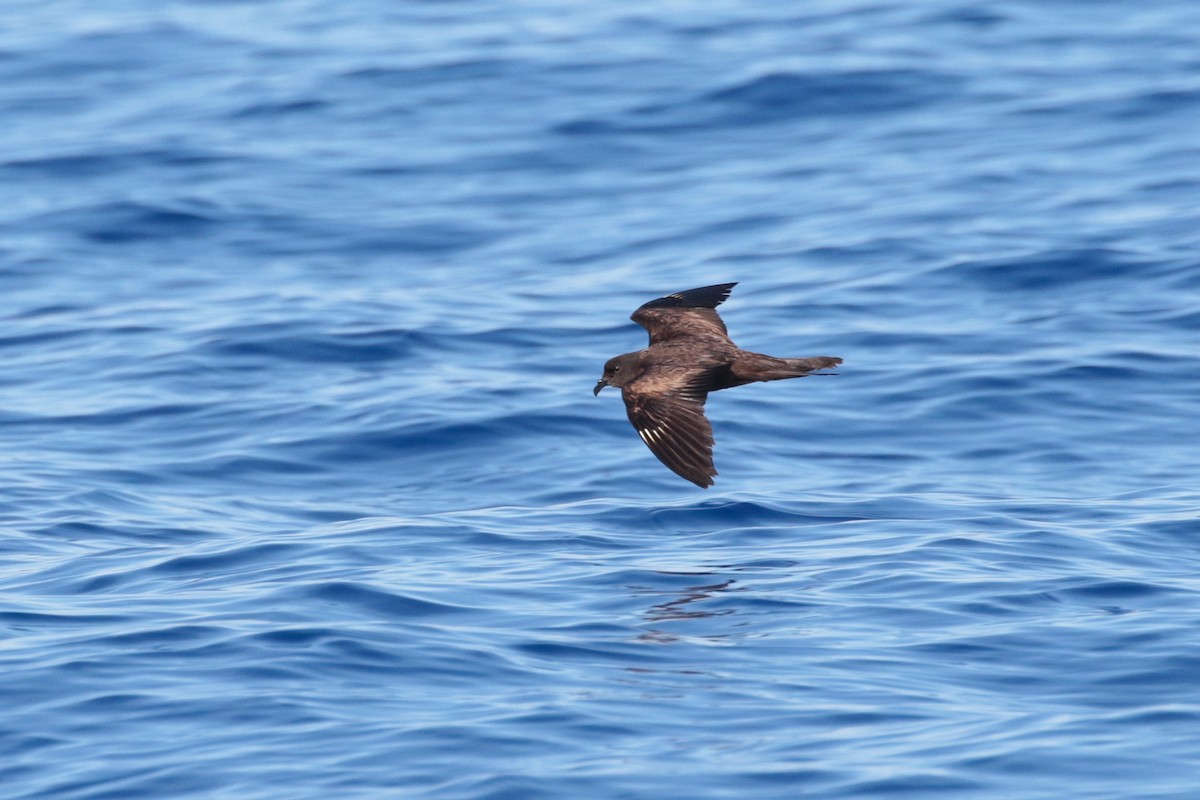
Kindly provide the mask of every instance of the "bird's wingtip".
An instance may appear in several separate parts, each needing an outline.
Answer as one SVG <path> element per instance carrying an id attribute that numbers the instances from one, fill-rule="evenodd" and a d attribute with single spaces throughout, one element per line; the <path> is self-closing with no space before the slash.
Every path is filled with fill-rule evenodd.
<path id="1" fill-rule="evenodd" d="M 715 308 L 727 299 L 738 282 L 732 282 L 695 288 L 666 295 L 643 304 L 640 308 Z"/>

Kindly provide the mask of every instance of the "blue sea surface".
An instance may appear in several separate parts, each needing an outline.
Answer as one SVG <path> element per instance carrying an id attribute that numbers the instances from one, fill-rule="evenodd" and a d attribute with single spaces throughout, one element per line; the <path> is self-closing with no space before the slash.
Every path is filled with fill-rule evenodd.
<path id="1" fill-rule="evenodd" d="M 872 798 L 1191 800 L 1200 782 L 1200 3 L 883 1 L 585 3 L 561 0 L 416 2 L 8 0 L 0 33 L 0 746 L 0 795 L 15 800 L 415 798 L 426 800 L 768 800 Z M 747 386 L 710 396 L 718 483 L 703 491 L 666 470 L 640 442 L 615 391 L 591 394 L 606 358 L 644 346 L 645 332 L 627 318 L 639 304 L 670 291 L 739 280 L 721 312 L 739 346 L 779 356 L 842 356 L 838 376 Z"/>

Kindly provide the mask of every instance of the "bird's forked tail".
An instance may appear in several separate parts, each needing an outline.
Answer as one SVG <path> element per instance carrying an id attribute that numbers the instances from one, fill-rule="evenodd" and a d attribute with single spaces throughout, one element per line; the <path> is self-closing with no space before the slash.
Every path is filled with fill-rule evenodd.
<path id="1" fill-rule="evenodd" d="M 731 366 L 728 387 L 753 382 L 779 380 L 806 376 L 812 374 L 832 374 L 817 371 L 832 368 L 842 363 L 842 358 L 822 356 L 801 358 L 780 358 L 742 351 L 741 355 Z"/>
<path id="2" fill-rule="evenodd" d="M 837 357 L 819 356 L 817 357 L 793 358 L 784 358 L 780 360 L 785 362 L 793 372 L 786 377 L 805 375 L 820 370 L 835 368 L 842 363 L 844 359 Z"/>

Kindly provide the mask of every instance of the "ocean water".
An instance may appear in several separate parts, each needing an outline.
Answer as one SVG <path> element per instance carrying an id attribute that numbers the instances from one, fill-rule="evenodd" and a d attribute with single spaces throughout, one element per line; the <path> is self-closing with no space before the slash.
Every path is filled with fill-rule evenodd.
<path id="1" fill-rule="evenodd" d="M 1197 3 L 1039 2 L 580 3 L 554 0 L 364 3 L 8 0 L 0 33 L 0 776 L 3 798 L 418 798 L 460 800 L 946 797 L 997 800 L 1194 798 L 1200 782 L 1200 69 Z M 841 355 L 839 376 L 743 387 L 710 397 L 719 478 L 706 492 L 667 472 L 637 439 L 615 392 L 590 393 L 605 360 L 646 341 L 628 313 L 661 293 L 740 280 L 721 312 L 740 346 L 782 356 Z"/>

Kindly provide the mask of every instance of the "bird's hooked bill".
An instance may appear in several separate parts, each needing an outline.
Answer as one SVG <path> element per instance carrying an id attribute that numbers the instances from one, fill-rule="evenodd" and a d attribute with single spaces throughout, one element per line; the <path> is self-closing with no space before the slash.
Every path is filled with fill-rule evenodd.
<path id="1" fill-rule="evenodd" d="M 593 394 L 598 395 L 602 388 L 608 385 L 607 381 L 603 377 L 597 381 L 597 382 L 594 388 Z"/>

